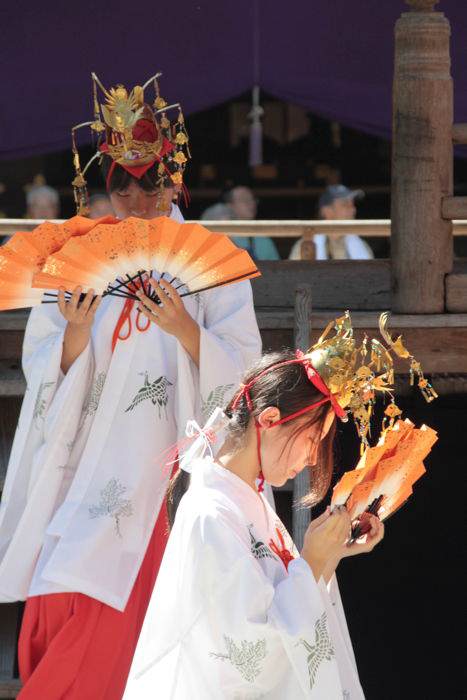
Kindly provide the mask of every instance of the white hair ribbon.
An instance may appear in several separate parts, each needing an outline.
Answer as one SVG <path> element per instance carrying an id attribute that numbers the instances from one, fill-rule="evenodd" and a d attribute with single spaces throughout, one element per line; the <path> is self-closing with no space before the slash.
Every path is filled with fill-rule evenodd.
<path id="1" fill-rule="evenodd" d="M 179 462 L 180 468 L 191 474 L 191 464 L 194 460 L 202 458 L 208 453 L 213 458 L 213 452 L 212 445 L 217 442 L 218 434 L 225 429 L 229 422 L 229 419 L 223 411 L 217 406 L 202 429 L 195 420 L 188 421 L 186 428 L 186 434 L 188 438 L 194 438 L 194 442 L 190 446 L 184 453 Z"/>

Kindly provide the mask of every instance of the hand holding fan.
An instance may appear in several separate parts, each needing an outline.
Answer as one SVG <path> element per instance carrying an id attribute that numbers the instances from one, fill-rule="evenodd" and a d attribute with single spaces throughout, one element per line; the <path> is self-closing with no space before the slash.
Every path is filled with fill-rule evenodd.
<path id="1" fill-rule="evenodd" d="M 405 503 L 412 493 L 412 486 L 425 472 L 423 461 L 437 440 L 436 432 L 424 424 L 419 430 L 408 419 L 397 421 L 392 427 L 385 431 L 375 447 L 368 447 L 354 470 L 345 473 L 333 490 L 332 505 L 346 505 L 354 524 L 352 531 L 352 541 L 366 533 L 368 529 L 368 523 L 365 514 L 377 515 L 382 520 L 386 519 Z"/>
<path id="2" fill-rule="evenodd" d="M 40 304 L 43 294 L 42 290 L 32 288 L 33 275 L 39 271 L 49 255 L 61 249 L 70 237 L 85 235 L 96 226 L 102 223 L 109 223 L 116 220 L 111 217 L 92 220 L 80 216 L 76 216 L 61 224 L 46 221 L 38 226 L 32 232 L 16 232 L 0 249 L 0 310 L 19 308 L 25 308 Z"/>
<path id="3" fill-rule="evenodd" d="M 260 274 L 253 261 L 246 251 L 235 246 L 227 236 L 211 232 L 198 224 L 181 224 L 165 217 L 152 220 L 129 218 L 115 225 L 102 224 L 96 227 L 85 236 L 69 239 L 61 249 L 48 257 L 41 271 L 34 276 L 32 288 L 51 289 L 65 288 L 71 290 L 80 285 L 84 293 L 92 288 L 97 294 L 121 296 L 136 299 L 135 286 L 142 286 L 147 294 L 151 295 L 150 289 L 145 286 L 143 274 L 156 270 L 171 284 L 178 280 L 177 289 L 187 289 L 179 293 L 182 297 L 212 288 L 255 277 Z M 153 293 L 151 299 L 158 301 Z"/>

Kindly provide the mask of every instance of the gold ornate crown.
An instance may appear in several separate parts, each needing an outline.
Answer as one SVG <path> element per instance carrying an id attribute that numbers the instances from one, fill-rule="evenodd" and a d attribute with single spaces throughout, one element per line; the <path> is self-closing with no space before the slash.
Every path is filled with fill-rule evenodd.
<path id="1" fill-rule="evenodd" d="M 366 334 L 359 345 L 354 336 L 350 314 L 348 310 L 344 315 L 329 323 L 317 343 L 310 348 L 305 355 L 337 401 L 341 408 L 353 416 L 362 444 L 362 448 L 368 445 L 371 417 L 377 393 L 387 394 L 392 399 L 385 410 L 385 428 L 394 423 L 402 413 L 394 401 L 394 367 L 393 354 L 409 361 L 410 384 L 417 382 L 423 396 L 429 402 L 436 398 L 437 394 L 424 375 L 420 364 L 410 353 L 403 344 L 401 335 L 394 341 L 387 329 L 389 312 L 382 313 L 379 320 L 379 330 L 385 344 L 376 339 L 369 340 Z M 334 327 L 335 335 L 329 335 Z"/>
<path id="2" fill-rule="evenodd" d="M 178 186 L 183 185 L 183 174 L 188 160 L 191 156 L 188 145 L 189 140 L 180 103 L 170 105 L 161 97 L 158 80 L 161 72 L 152 77 L 142 86 L 137 85 L 129 92 L 123 85 L 119 84 L 107 90 L 96 75 L 92 72 L 94 112 L 94 120 L 77 125 L 72 128 L 72 147 L 74 164 L 76 175 L 72 183 L 74 188 L 75 201 L 79 215 L 87 213 L 88 207 L 88 199 L 85 174 L 92 162 L 107 155 L 117 164 L 138 178 L 153 164 L 158 163 L 158 187 L 162 188 L 167 180 Z M 76 130 L 88 126 L 98 136 L 97 151 L 82 170 L 76 142 Z M 144 102 L 145 92 L 149 85 L 154 85 L 155 98 L 152 106 Z M 176 119 L 171 123 L 167 113 L 174 109 L 179 110 Z M 101 90 L 106 101 L 102 104 L 98 103 L 97 88 Z"/>

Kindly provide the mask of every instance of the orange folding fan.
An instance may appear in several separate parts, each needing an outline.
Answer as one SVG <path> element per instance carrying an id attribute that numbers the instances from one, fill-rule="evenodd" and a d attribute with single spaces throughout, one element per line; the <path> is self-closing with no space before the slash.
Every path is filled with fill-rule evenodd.
<path id="1" fill-rule="evenodd" d="M 71 236 L 83 236 L 99 223 L 117 221 L 111 217 L 92 220 L 80 216 L 76 216 L 61 224 L 50 222 L 45 222 L 29 232 L 16 232 L 0 249 L 0 310 L 30 307 L 40 303 L 43 295 L 42 290 L 32 288 L 33 275 L 40 270 L 49 255 L 59 250 Z"/>
<path id="2" fill-rule="evenodd" d="M 34 275 L 32 287 L 36 289 L 57 289 L 64 287 L 71 292 L 78 284 L 84 292 L 93 289 L 96 294 L 135 298 L 135 282 L 144 286 L 143 273 L 157 272 L 178 289 L 181 297 L 208 289 L 255 277 L 261 275 L 248 252 L 235 246 L 228 236 L 211 232 L 199 224 L 181 224 L 166 217 L 148 220 L 130 217 L 116 224 L 100 224 L 83 236 L 69 238 L 62 248 L 48 257 L 40 271 Z M 146 293 L 157 299 L 150 289 L 145 288 Z"/>
<path id="3" fill-rule="evenodd" d="M 382 520 L 386 519 L 405 503 L 412 493 L 412 486 L 425 472 L 423 461 L 437 440 L 437 433 L 424 424 L 419 430 L 408 419 L 397 421 L 393 426 L 385 431 L 376 446 L 367 448 L 355 469 L 345 473 L 333 489 L 332 505 L 346 505 L 353 521 L 352 539 L 356 539 L 368 531 L 368 525 L 365 521 L 365 514 L 375 514 Z"/>

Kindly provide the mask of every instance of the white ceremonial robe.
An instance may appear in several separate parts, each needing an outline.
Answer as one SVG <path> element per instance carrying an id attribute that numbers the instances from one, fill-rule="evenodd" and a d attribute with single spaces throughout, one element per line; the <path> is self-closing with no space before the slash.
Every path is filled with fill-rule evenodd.
<path id="1" fill-rule="evenodd" d="M 105 296 L 96 314 L 90 342 L 64 377 L 60 369 L 65 320 L 54 303 L 33 308 L 26 329 L 23 352 L 23 364 L 27 388 L 13 445 L 0 511 L 0 601 L 7 602 L 47 593 L 80 592 L 123 611 L 135 581 L 165 495 L 170 469 L 164 468 L 161 453 L 183 436 L 187 420 L 194 417 L 200 422 L 216 407 L 229 399 L 247 365 L 259 356 L 261 345 L 248 281 L 184 298 L 185 307 L 201 327 L 199 371 L 177 339 L 151 323 L 146 333 L 136 330 L 136 306 L 131 313 L 133 329 L 129 339 L 118 341 L 113 355 L 111 351 L 112 335 L 125 300 Z"/>
<path id="2" fill-rule="evenodd" d="M 364 699 L 335 576 L 327 587 L 322 579 L 317 583 L 308 564 L 298 554 L 285 528 L 265 499 L 238 477 L 207 457 L 192 463 L 190 488 L 181 500 L 140 636 L 123 700 L 206 700 L 267 698 L 271 700 L 298 700 L 303 697 L 318 700 L 360 700 Z M 294 558 L 287 567 L 270 544 L 271 540 L 280 548 L 279 531 Z"/>

